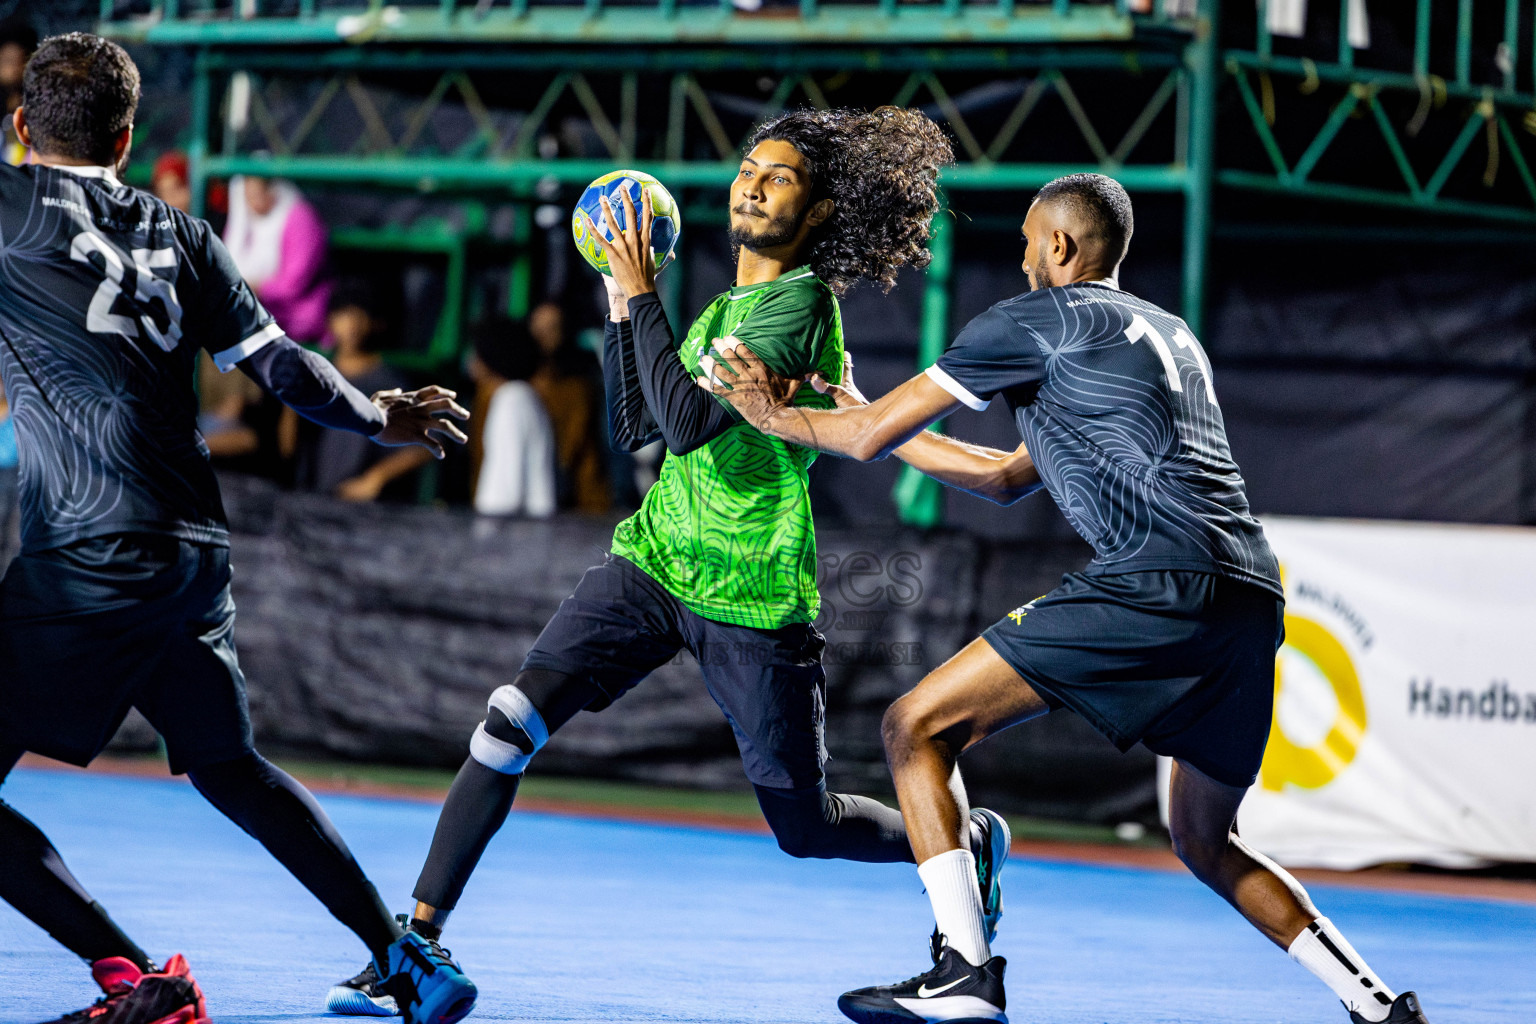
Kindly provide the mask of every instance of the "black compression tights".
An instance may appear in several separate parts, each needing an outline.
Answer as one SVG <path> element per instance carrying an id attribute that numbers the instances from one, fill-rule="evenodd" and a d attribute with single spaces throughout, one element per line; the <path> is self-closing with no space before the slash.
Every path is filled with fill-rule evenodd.
<path id="1" fill-rule="evenodd" d="M 824 784 L 798 789 L 755 787 L 761 808 L 782 849 L 797 857 L 838 858 L 869 862 L 912 862 L 913 856 L 899 811 L 864 797 L 827 793 Z M 427 858 L 413 893 L 415 899 L 442 912 L 453 909 L 492 837 L 505 822 L 522 776 L 501 774 L 468 757 L 460 769 L 445 801 Z M 539 710 L 551 735 L 601 694 L 594 684 L 545 669 L 521 672 L 514 683 Z M 527 737 L 494 708 L 484 721 L 489 734 L 528 749 Z"/>
<path id="2" fill-rule="evenodd" d="M 146 953 L 130 940 L 77 881 L 47 838 L 34 824 L 4 803 L 0 803 L 0 897 L 78 956 L 89 962 L 110 957 L 124 957 L 146 972 L 155 969 Z M 0 748 L 0 783 L 19 760 L 21 751 Z"/>
<path id="3" fill-rule="evenodd" d="M 824 782 L 815 786 L 792 789 L 778 789 L 754 785 L 760 807 L 782 850 L 792 856 L 804 858 L 834 858 L 865 862 L 915 862 L 900 811 L 863 796 L 827 793 Z"/>
<path id="4" fill-rule="evenodd" d="M 302 884 L 339 920 L 357 935 L 381 963 L 387 963 L 387 947 L 399 936 L 401 931 L 328 817 L 301 784 L 254 752 L 249 755 L 189 772 L 190 780 L 203 796 L 268 850 Z"/>

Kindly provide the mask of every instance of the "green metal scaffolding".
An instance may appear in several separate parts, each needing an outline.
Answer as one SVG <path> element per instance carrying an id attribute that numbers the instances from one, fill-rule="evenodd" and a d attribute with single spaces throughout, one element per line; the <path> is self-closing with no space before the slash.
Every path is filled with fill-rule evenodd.
<path id="1" fill-rule="evenodd" d="M 208 180 L 243 173 L 454 198 L 470 204 L 515 201 L 523 240 L 541 185 L 581 185 L 614 167 L 637 162 L 678 190 L 718 187 L 734 176 L 743 109 L 758 117 L 793 105 L 829 106 L 849 83 L 880 103 L 935 105 L 956 144 L 957 164 L 942 177 L 945 190 L 1029 191 L 1062 174 L 1091 169 L 1111 174 L 1131 191 L 1183 197 L 1182 314 L 1197 334 L 1201 330 L 1217 187 L 1490 221 L 1536 234 L 1536 96 L 1536 38 L 1519 39 L 1520 25 L 1536 20 L 1536 0 L 1505 0 L 1497 80 L 1474 81 L 1472 0 L 1416 0 L 1412 68 L 1377 70 L 1362 66 L 1347 34 L 1349 0 L 1338 0 L 1338 48 L 1322 60 L 1285 54 L 1270 33 L 1263 0 L 1252 41 L 1223 40 L 1219 0 L 1017 0 L 837 3 L 809 0 L 753 13 L 724 2 L 459 0 L 339 5 L 315 0 L 102 0 L 101 31 L 126 42 L 187 49 L 195 54 L 189 140 L 195 203 L 204 202 Z M 457 352 L 467 238 L 437 226 L 341 235 L 344 245 L 442 253 L 450 263 L 449 303 L 425 361 L 449 359 Z M 948 344 L 955 226 L 940 218 L 924 283 L 918 359 L 928 365 Z M 1376 133 L 1390 155 L 1389 174 L 1357 181 L 1329 155 L 1361 132 Z M 904 521 L 925 527 L 943 522 L 943 494 L 937 484 L 909 472 L 895 490 Z M 598 150 L 579 157 L 541 157 L 538 144 L 564 110 L 589 125 Z M 1029 130 L 1048 105 L 1071 126 L 1078 159 L 1044 162 Z M 991 78 L 1016 83 L 999 116 L 978 116 L 962 106 L 962 92 Z M 1454 5 L 1458 40 L 1445 68 L 1431 60 L 1434 17 Z M 527 253 L 514 259 L 512 304 L 526 310 Z M 1304 144 L 1278 127 L 1326 111 Z M 461 131 L 446 141 L 430 130 L 451 104 Z M 1245 135 L 1258 161 L 1229 157 L 1245 147 L 1216 143 L 1219 123 L 1225 139 Z M 1488 152 L 1480 182 L 1465 180 L 1479 138 Z M 1224 96 L 1239 116 L 1217 116 Z"/>

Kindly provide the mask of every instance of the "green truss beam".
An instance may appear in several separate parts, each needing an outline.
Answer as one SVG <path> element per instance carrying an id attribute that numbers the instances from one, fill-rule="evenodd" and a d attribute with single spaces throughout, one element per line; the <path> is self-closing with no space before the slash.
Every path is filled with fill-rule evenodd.
<path id="1" fill-rule="evenodd" d="M 1130 40 L 1136 32 L 1136 21 L 1113 4 L 1072 4 L 1064 15 L 1052 8 L 973 5 L 892 7 L 884 12 L 868 5 L 817 4 L 813 15 L 797 17 L 743 16 L 729 9 L 648 5 L 615 7 L 591 4 L 580 6 L 530 6 L 523 12 L 505 6 L 479 13 L 474 7 L 458 8 L 446 14 L 428 9 L 381 6 L 354 13 L 328 13 L 311 17 L 214 20 L 178 18 L 104 21 L 102 31 L 120 40 L 166 46 L 333 46 L 350 44 L 537 45 L 562 44 L 607 45 L 700 44 L 723 46 L 834 43 L 965 45 L 1003 45 Z"/>
<path id="2" fill-rule="evenodd" d="M 347 183 L 424 192 L 462 192 L 524 194 L 541 180 L 552 178 L 564 184 L 583 184 L 615 168 L 613 159 L 512 160 L 503 162 L 433 157 L 410 157 L 284 156 L 262 157 L 241 155 L 208 157 L 202 172 L 211 177 L 248 174 L 319 183 Z M 1085 169 L 1081 164 L 993 164 L 985 166 L 957 166 L 946 169 L 940 178 L 947 189 L 1021 190 L 1036 189 L 1055 178 Z M 725 187 L 736 175 L 737 162 L 656 161 L 636 160 L 670 187 Z M 1114 174 L 1131 191 L 1180 192 L 1187 186 L 1183 169 L 1172 165 L 1119 167 Z"/>
<path id="3" fill-rule="evenodd" d="M 1415 198 L 1405 193 L 1394 193 L 1352 185 L 1309 182 L 1301 189 L 1267 174 L 1241 170 L 1219 170 L 1216 176 L 1217 183 L 1226 187 L 1270 193 L 1301 193 L 1320 199 L 1362 205 L 1418 210 L 1471 218 L 1503 221 L 1512 225 L 1525 225 L 1536 227 L 1536 210 L 1464 200 L 1439 198 L 1428 200 Z"/>

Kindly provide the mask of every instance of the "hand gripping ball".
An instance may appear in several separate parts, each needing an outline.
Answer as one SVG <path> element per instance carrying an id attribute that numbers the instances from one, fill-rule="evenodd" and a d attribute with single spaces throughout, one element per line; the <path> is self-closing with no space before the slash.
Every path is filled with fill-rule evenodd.
<path id="1" fill-rule="evenodd" d="M 634 205 L 637 217 L 642 215 L 642 192 L 650 194 L 653 211 L 651 242 L 658 273 L 675 257 L 677 244 L 681 231 L 680 211 L 674 198 L 656 178 L 640 171 L 624 169 L 611 172 L 596 179 L 587 186 L 572 214 L 572 230 L 576 247 L 588 264 L 605 275 L 610 273 L 607 257 L 597 239 L 592 236 L 583 214 L 589 218 L 605 239 L 612 241 L 613 237 L 599 200 L 604 195 L 609 197 L 615 218 L 622 230 L 629 230 L 622 197 L 626 192 Z"/>

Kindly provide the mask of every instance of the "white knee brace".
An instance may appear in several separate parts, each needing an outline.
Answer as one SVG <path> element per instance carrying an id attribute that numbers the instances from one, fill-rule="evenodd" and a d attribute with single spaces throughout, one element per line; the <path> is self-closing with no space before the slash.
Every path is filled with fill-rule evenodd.
<path id="1" fill-rule="evenodd" d="M 470 755 L 481 764 L 500 773 L 511 775 L 521 774 L 525 770 L 533 755 L 548 742 L 548 730 L 540 713 L 522 691 L 511 685 L 504 685 L 494 690 L 488 701 L 488 707 L 501 711 L 512 725 L 523 731 L 531 741 L 532 749 L 526 751 L 516 744 L 498 738 L 488 733 L 483 722 L 478 726 L 471 739 Z"/>

